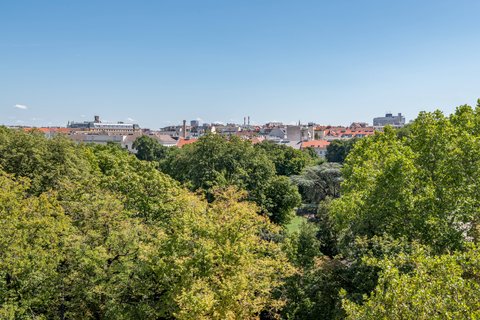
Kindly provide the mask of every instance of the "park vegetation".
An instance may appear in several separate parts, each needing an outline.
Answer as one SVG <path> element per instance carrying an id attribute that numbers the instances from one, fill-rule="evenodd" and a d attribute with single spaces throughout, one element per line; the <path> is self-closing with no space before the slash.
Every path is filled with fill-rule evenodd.
<path id="1" fill-rule="evenodd" d="M 240 139 L 208 135 L 180 149 L 163 147 L 147 135 L 134 143 L 138 152 L 135 156 L 115 145 L 94 145 L 76 144 L 61 136 L 47 139 L 39 132 L 0 128 L 0 319 L 403 319 L 476 319 L 480 317 L 480 247 L 480 101 L 476 108 L 464 105 L 448 116 L 439 111 L 422 113 L 405 129 L 399 131 L 388 127 L 372 136 L 347 145 L 334 145 L 327 163 L 315 157 L 311 150 L 301 151 L 267 142 L 254 145 Z M 305 206 L 312 207 L 298 231 L 287 232 L 291 219 Z"/>

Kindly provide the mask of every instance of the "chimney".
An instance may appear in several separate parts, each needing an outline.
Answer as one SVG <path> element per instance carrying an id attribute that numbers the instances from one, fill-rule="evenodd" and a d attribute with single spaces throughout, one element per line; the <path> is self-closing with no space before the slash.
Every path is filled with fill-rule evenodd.
<path id="1" fill-rule="evenodd" d="M 183 120 L 182 133 L 183 138 L 185 139 L 186 137 L 186 120 Z"/>
<path id="2" fill-rule="evenodd" d="M 97 115 L 95 115 L 94 118 L 94 123 L 100 123 L 100 117 Z"/>
<path id="3" fill-rule="evenodd" d="M 248 126 L 250 126 L 250 116 L 248 116 Z"/>
<path id="4" fill-rule="evenodd" d="M 308 135 L 309 141 L 314 140 L 315 138 L 315 128 L 313 124 L 314 123 L 309 123 L 308 126 Z"/>

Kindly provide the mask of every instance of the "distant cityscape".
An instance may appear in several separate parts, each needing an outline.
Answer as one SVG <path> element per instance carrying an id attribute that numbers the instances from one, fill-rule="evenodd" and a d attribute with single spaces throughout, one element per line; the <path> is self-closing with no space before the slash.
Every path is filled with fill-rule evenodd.
<path id="1" fill-rule="evenodd" d="M 188 124 L 185 119 L 182 124 L 168 126 L 155 130 L 143 128 L 138 124 L 119 122 L 103 122 L 99 116 L 95 115 L 92 121 L 85 121 L 81 122 L 69 121 L 65 127 L 35 127 L 11 126 L 25 130 L 37 130 L 43 132 L 48 139 L 56 135 L 63 135 L 78 143 L 94 143 L 99 144 L 116 143 L 133 153 L 137 152 L 133 146 L 134 140 L 143 135 L 149 136 L 164 146 L 171 147 L 175 146 L 180 148 L 187 144 L 195 143 L 199 137 L 209 133 L 227 136 L 236 136 L 242 139 L 249 140 L 254 144 L 267 140 L 277 144 L 289 146 L 295 149 L 312 148 L 321 158 L 326 155 L 327 146 L 334 140 L 342 140 L 369 136 L 389 125 L 398 129 L 405 125 L 405 118 L 400 112 L 396 115 L 388 113 L 384 116 L 373 118 L 373 125 L 363 122 L 354 122 L 349 126 L 339 126 L 323 125 L 311 122 L 303 124 L 299 121 L 297 125 L 287 125 L 280 122 L 270 122 L 260 125 L 251 125 L 250 116 L 244 116 L 243 124 L 229 123 L 202 123 L 198 120 L 191 120 Z"/>

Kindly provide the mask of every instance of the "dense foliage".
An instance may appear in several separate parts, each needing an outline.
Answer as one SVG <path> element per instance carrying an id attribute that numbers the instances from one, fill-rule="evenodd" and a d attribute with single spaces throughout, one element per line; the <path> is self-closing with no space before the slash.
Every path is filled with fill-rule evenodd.
<path id="1" fill-rule="evenodd" d="M 284 224 L 289 222 L 293 216 L 293 209 L 300 204 L 301 200 L 296 187 L 287 179 L 276 174 L 275 164 L 271 161 L 264 150 L 254 147 L 250 142 L 234 137 L 227 139 L 221 136 L 212 134 L 201 137 L 196 143 L 187 145 L 182 148 L 170 153 L 161 165 L 161 170 L 187 186 L 193 191 L 202 190 L 210 202 L 214 199 L 213 189 L 234 186 L 247 191 L 247 199 L 257 204 L 263 214 L 268 215 L 275 223 Z"/>
<path id="2" fill-rule="evenodd" d="M 132 146 L 136 151 L 136 155 L 138 159 L 142 160 L 151 161 L 155 161 L 159 162 L 165 158 L 169 148 L 162 145 L 152 137 L 146 135 L 142 135 L 135 140 Z"/>
<path id="3" fill-rule="evenodd" d="M 358 142 L 346 160 L 343 171 L 345 181 L 342 186 L 342 197 L 333 201 L 329 209 L 340 241 L 340 250 L 348 260 L 360 262 L 366 284 L 370 278 L 375 286 L 372 291 L 361 298 L 354 293 L 362 291 L 354 288 L 344 291 L 344 306 L 350 319 L 377 319 L 381 318 L 404 319 L 429 319 L 433 318 L 452 319 L 473 319 L 478 317 L 480 309 L 476 296 L 479 290 L 478 275 L 480 268 L 478 261 L 478 250 L 473 244 L 478 243 L 480 162 L 480 104 L 476 109 L 466 106 L 459 107 L 454 114 L 447 117 L 440 112 L 423 113 L 409 126 L 407 134 L 399 134 L 392 129 L 386 128 L 384 132 Z M 371 277 L 365 276 L 367 270 L 375 270 Z"/>
<path id="4" fill-rule="evenodd" d="M 325 163 L 315 166 L 307 167 L 300 175 L 292 176 L 292 180 L 299 188 L 304 203 L 314 204 L 318 205 L 322 201 L 329 197 L 335 198 L 340 196 L 340 184 L 342 180 L 341 165 L 334 163 Z"/>
<path id="5" fill-rule="evenodd" d="M 288 278 L 284 294 L 290 299 L 283 313 L 285 318 L 305 319 L 320 318 L 378 319 L 474 319 L 479 316 L 480 306 L 476 297 L 479 290 L 478 275 L 480 271 L 477 247 L 479 226 L 480 130 L 480 105 L 475 109 L 462 105 L 452 116 L 444 116 L 441 112 L 423 113 L 404 130 L 394 130 L 388 127 L 371 137 L 357 141 L 344 161 L 340 197 L 324 197 L 323 186 L 319 168 L 307 168 L 301 174 L 292 178 L 299 186 L 304 202 L 319 203 L 314 222 L 318 229 L 316 233 L 307 227 L 288 243 L 296 244 L 297 250 L 288 250 L 291 261 L 296 265 L 298 272 Z M 314 252 L 317 247 L 313 264 L 305 256 L 304 252 Z M 303 239 L 308 237 L 312 246 L 306 251 Z"/>
<path id="6" fill-rule="evenodd" d="M 342 187 L 342 197 L 334 203 L 334 213 L 343 237 L 368 236 L 381 235 L 386 233 L 395 237 L 404 236 L 409 240 L 417 240 L 440 251 L 461 249 L 467 239 L 477 240 L 478 236 L 477 226 L 480 217 L 478 213 L 480 198 L 478 191 L 480 172 L 480 109 L 475 110 L 463 105 L 451 117 L 446 117 L 439 111 L 432 113 L 422 113 L 410 126 L 411 133 L 400 140 L 392 129 L 387 128 L 384 133 L 378 133 L 372 138 L 359 141 L 347 160 L 343 170 L 345 181 Z"/>
<path id="7" fill-rule="evenodd" d="M 315 161 L 319 161 L 315 153 L 306 152 L 287 146 L 278 144 L 271 141 L 266 140 L 255 145 L 255 149 L 265 151 L 267 157 L 273 161 L 277 174 L 288 176 L 300 174 L 304 168 L 311 164 L 314 164 Z"/>
<path id="8" fill-rule="evenodd" d="M 403 132 L 389 128 L 354 143 L 343 164 L 304 162 L 301 153 L 268 144 L 255 145 L 239 139 L 209 135 L 192 144 L 158 153 L 155 140 L 142 139 L 135 145 L 144 151 L 137 157 L 114 145 L 99 146 L 77 145 L 64 138 L 45 139 L 41 133 L 0 128 L 0 318 L 5 319 L 422 319 L 475 319 L 480 317 L 480 256 L 478 246 L 480 226 L 480 104 L 476 109 L 462 105 L 449 117 L 440 112 L 422 113 Z M 301 201 L 305 203 L 316 209 L 298 231 L 288 233 L 284 227 Z"/>
<path id="9" fill-rule="evenodd" d="M 257 212 L 257 206 L 242 199 L 243 193 L 229 188 L 215 191 L 215 201 L 209 203 L 181 188 L 177 182 L 157 170 L 155 164 L 140 161 L 117 146 L 91 146 L 76 145 L 62 138 L 47 140 L 39 134 L 1 128 L 0 133 L 0 185 L 0 314 L 0 318 L 69 319 L 150 319 L 167 318 L 190 319 L 213 319 L 254 318 L 265 310 L 275 314 L 283 305 L 285 299 L 271 294 L 294 270 L 278 244 L 265 238 L 263 234 L 277 235 L 280 230 Z"/>
<path id="10" fill-rule="evenodd" d="M 326 159 L 330 162 L 343 163 L 355 144 L 359 139 L 354 137 L 353 139 L 343 140 L 338 139 L 331 142 L 327 147 Z"/>
<path id="11" fill-rule="evenodd" d="M 380 276 L 377 287 L 366 299 L 363 305 L 355 304 L 348 300 L 343 301 L 349 319 L 419 319 L 423 320 L 432 319 L 477 319 L 480 315 L 480 301 L 477 296 L 480 289 L 480 253 L 477 247 L 470 248 L 464 252 L 435 256 L 428 253 L 425 249 L 417 247 L 410 255 L 402 254 L 390 259 L 370 259 L 367 263 L 381 267 Z"/>

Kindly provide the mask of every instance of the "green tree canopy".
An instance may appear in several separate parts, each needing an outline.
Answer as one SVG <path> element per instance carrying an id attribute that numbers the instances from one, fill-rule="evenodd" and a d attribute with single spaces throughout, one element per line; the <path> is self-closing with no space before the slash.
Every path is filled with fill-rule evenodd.
<path id="1" fill-rule="evenodd" d="M 271 241 L 264 240 L 261 235 L 265 232 L 278 232 L 277 228 L 266 219 L 256 214 L 255 207 L 238 199 L 242 194 L 236 190 L 230 189 L 225 192 L 217 193 L 214 201 L 197 212 L 190 210 L 174 217 L 167 233 L 168 237 L 161 247 L 162 257 L 159 262 L 156 253 L 151 257 L 155 262 L 154 273 L 159 274 L 168 274 L 165 280 L 173 298 L 173 314 L 180 319 L 253 319 L 264 309 L 279 309 L 284 303 L 283 298 L 272 298 L 271 291 L 282 284 L 284 278 L 292 273 L 293 269 L 279 245 Z"/>
<path id="2" fill-rule="evenodd" d="M 344 178 L 341 197 L 334 200 L 322 210 L 319 236 L 324 228 L 334 228 L 332 232 L 324 232 L 338 254 L 333 260 L 341 259 L 344 294 L 344 308 L 351 319 L 412 318 L 475 318 L 479 306 L 469 301 L 479 285 L 465 278 L 465 269 L 459 272 L 460 257 L 470 251 L 471 243 L 478 243 L 479 171 L 480 133 L 480 107 L 460 106 L 451 116 L 445 116 L 439 111 L 422 113 L 409 125 L 408 134 L 400 134 L 394 129 L 387 127 L 384 132 L 358 141 L 346 159 L 342 171 Z M 418 244 L 427 251 L 418 254 L 407 248 Z M 479 268 L 474 263 L 468 272 L 478 273 Z M 407 263 L 397 263 L 403 257 L 410 257 Z M 338 237 L 339 242 L 331 240 L 331 235 Z M 451 301 L 451 293 L 459 299 Z M 380 262 L 371 264 L 372 258 Z"/>
<path id="3" fill-rule="evenodd" d="M 224 137 L 212 134 L 201 137 L 196 143 L 188 145 L 168 156 L 161 166 L 162 170 L 177 180 L 189 186 L 191 190 L 200 190 L 204 191 L 208 200 L 212 201 L 214 197 L 213 190 L 219 187 L 224 188 L 230 186 L 235 186 L 248 192 L 247 200 L 255 202 L 259 207 L 260 211 L 279 223 L 288 223 L 292 209 L 300 204 L 300 198 L 295 186 L 286 179 L 276 177 L 275 166 L 263 150 L 256 148 L 248 141 L 244 141 L 236 137 L 232 137 L 228 140 Z"/>
<path id="4" fill-rule="evenodd" d="M 478 293 L 480 289 L 480 253 L 477 247 L 473 247 L 464 252 L 434 256 L 430 254 L 424 249 L 417 247 L 412 254 L 400 254 L 394 258 L 374 259 L 369 259 L 368 263 L 381 269 L 379 281 L 374 291 L 366 297 L 361 305 L 344 298 L 344 306 L 347 313 L 347 319 L 466 319 L 477 319 L 480 315 L 480 303 L 478 297 Z"/>
<path id="5" fill-rule="evenodd" d="M 326 158 L 328 162 L 332 162 L 343 163 L 350 152 L 354 145 L 359 139 L 354 137 L 353 139 L 341 140 L 340 139 L 331 141 L 327 148 Z"/>
<path id="6" fill-rule="evenodd" d="M 345 181 L 342 186 L 342 197 L 332 203 L 332 212 L 344 237 L 350 238 L 360 235 L 373 236 L 385 233 L 398 237 L 405 236 L 410 240 L 417 240 L 434 247 L 440 251 L 447 249 L 460 249 L 465 241 L 478 238 L 478 210 L 480 195 L 478 191 L 480 172 L 480 137 L 476 123 L 480 123 L 480 108 L 474 109 L 467 106 L 461 106 L 448 118 L 439 111 L 428 113 L 421 113 L 410 126 L 411 133 L 407 137 L 399 138 L 393 129 L 387 127 L 384 133 L 377 133 L 373 137 L 360 140 L 348 157 L 343 170 Z"/>
<path id="7" fill-rule="evenodd" d="M 0 318 L 6 319 L 40 317 L 56 311 L 55 307 L 61 297 L 61 292 L 56 290 L 59 273 L 58 266 L 64 258 L 65 252 L 64 242 L 71 234 L 70 218 L 65 215 L 54 195 L 43 194 L 39 196 L 28 196 L 26 192 L 30 187 L 28 179 L 21 179 L 17 181 L 11 176 L 0 170 L 0 226 Z"/>
<path id="8" fill-rule="evenodd" d="M 165 158 L 168 151 L 168 147 L 161 145 L 158 141 L 153 138 L 146 135 L 142 135 L 136 139 L 132 145 L 137 151 L 136 155 L 138 159 L 142 160 L 151 161 L 155 161 L 159 162 Z"/>
<path id="9" fill-rule="evenodd" d="M 267 140 L 255 145 L 255 149 L 264 150 L 267 156 L 274 163 L 277 174 L 288 176 L 300 174 L 307 165 L 312 164 L 316 158 L 316 155 L 309 152 L 304 152 L 285 145 L 281 145 Z"/>
<path id="10" fill-rule="evenodd" d="M 287 303 L 283 309 L 281 315 L 286 319 L 333 319 L 340 318 L 343 314 L 341 307 L 341 300 L 339 296 L 340 289 L 344 283 L 341 273 L 343 269 L 339 261 L 324 256 L 320 251 L 321 243 L 316 236 L 320 230 L 311 222 L 302 224 L 299 232 L 295 232 L 286 239 L 284 246 L 290 260 L 297 268 L 297 272 L 287 278 L 284 286 L 279 290 L 279 294 L 286 297 Z"/>
<path id="11" fill-rule="evenodd" d="M 92 172 L 88 161 L 90 152 L 89 149 L 82 146 L 76 146 L 66 138 L 59 136 L 49 140 L 45 139 L 43 133 L 34 131 L 30 132 L 25 132 L 22 130 L 11 130 L 4 127 L 0 127 L 0 166 L 3 170 L 16 176 L 29 178 L 30 182 L 28 192 L 30 193 L 39 194 L 50 189 L 59 189 L 66 183 L 73 184 L 86 182 L 92 178 Z"/>
<path id="12" fill-rule="evenodd" d="M 132 210 L 138 216 L 148 220 L 163 221 L 182 208 L 182 197 L 186 194 L 185 190 L 181 189 L 178 183 L 165 174 L 158 171 L 155 164 L 138 160 L 131 154 L 115 145 L 109 146 L 102 146 L 99 145 L 91 147 L 95 158 L 92 164 L 95 168 L 101 172 L 99 183 L 101 187 L 107 190 L 116 192 L 124 197 L 124 203 L 127 209 Z"/>
<path id="13" fill-rule="evenodd" d="M 117 146 L 84 146 L 60 139 L 47 140 L 39 134 L 1 128 L 0 140 L 1 158 L 10 173 L 0 169 L 0 289 L 0 318 L 71 319 L 156 319 L 160 318 L 197 319 L 220 319 L 255 318 L 264 310 L 275 312 L 281 308 L 285 299 L 271 295 L 294 270 L 278 244 L 263 237 L 266 233 L 278 238 L 279 228 L 258 214 L 255 204 L 244 200 L 242 192 L 226 188 L 225 192 L 213 190 L 215 201 L 210 203 L 182 188 L 179 183 L 157 170 L 155 164 L 140 160 Z M 54 149 L 66 159 L 74 159 L 80 166 L 60 161 L 46 164 L 39 157 Z M 44 166 L 44 172 L 13 161 L 19 159 L 28 160 Z M 56 172 L 55 168 L 73 173 L 44 180 Z M 22 143 L 21 151 L 12 147 L 14 143 Z"/>
<path id="14" fill-rule="evenodd" d="M 328 197 L 333 197 L 335 198 L 340 196 L 340 184 L 342 180 L 341 165 L 336 163 L 325 163 L 315 166 L 307 167 L 300 175 L 292 176 L 291 179 L 299 188 L 300 194 L 301 192 L 303 203 L 316 204 Z"/>

